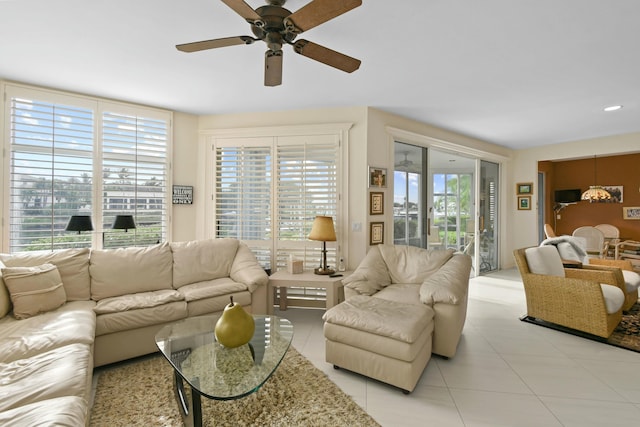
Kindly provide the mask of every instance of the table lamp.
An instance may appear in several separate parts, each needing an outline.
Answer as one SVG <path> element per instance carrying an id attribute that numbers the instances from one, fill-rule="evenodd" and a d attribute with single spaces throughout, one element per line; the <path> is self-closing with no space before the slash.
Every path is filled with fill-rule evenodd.
<path id="1" fill-rule="evenodd" d="M 77 231 L 79 235 L 83 231 L 92 231 L 93 229 L 92 223 L 90 215 L 72 215 L 69 220 L 67 225 L 64 231 Z"/>
<path id="2" fill-rule="evenodd" d="M 326 241 L 336 241 L 336 236 L 332 217 L 326 216 L 316 216 L 316 217 L 312 225 L 311 231 L 308 237 L 311 240 L 322 241 L 323 245 L 321 263 L 320 267 L 314 269 L 314 273 L 320 275 L 327 275 L 334 274 L 336 270 L 330 269 L 327 265 L 327 260 Z"/>
<path id="3" fill-rule="evenodd" d="M 136 227 L 133 216 L 131 215 L 116 215 L 114 222 L 111 229 L 124 229 L 127 233 L 129 229 L 135 229 Z"/>

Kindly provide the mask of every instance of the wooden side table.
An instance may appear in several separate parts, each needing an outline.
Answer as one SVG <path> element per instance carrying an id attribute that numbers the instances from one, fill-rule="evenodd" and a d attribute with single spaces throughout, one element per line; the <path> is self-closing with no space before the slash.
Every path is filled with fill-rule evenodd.
<path id="1" fill-rule="evenodd" d="M 339 272 L 335 273 L 343 275 L 339 277 L 329 277 L 329 275 L 317 275 L 310 271 L 305 271 L 300 274 L 292 274 L 284 270 L 280 270 L 270 276 L 267 293 L 269 314 L 273 313 L 274 288 L 280 288 L 280 310 L 287 310 L 287 288 L 291 287 L 308 288 L 322 288 L 326 289 L 326 308 L 329 309 L 340 302 L 340 291 L 342 287 L 342 279 L 350 274 L 351 271 Z"/>

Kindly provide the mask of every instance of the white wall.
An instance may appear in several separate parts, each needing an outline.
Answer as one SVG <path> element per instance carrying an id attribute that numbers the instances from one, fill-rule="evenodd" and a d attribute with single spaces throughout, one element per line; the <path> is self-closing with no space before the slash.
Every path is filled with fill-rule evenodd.
<path id="1" fill-rule="evenodd" d="M 194 186 L 194 193 L 198 190 L 197 186 L 198 178 L 201 172 L 198 168 L 198 116 L 181 113 L 173 113 L 173 146 L 172 177 L 174 185 L 185 185 Z M 172 205 L 171 213 L 172 241 L 182 241 L 204 239 L 204 235 L 198 235 L 196 228 L 196 220 L 199 211 L 204 210 L 204 201 L 196 192 L 192 205 Z"/>

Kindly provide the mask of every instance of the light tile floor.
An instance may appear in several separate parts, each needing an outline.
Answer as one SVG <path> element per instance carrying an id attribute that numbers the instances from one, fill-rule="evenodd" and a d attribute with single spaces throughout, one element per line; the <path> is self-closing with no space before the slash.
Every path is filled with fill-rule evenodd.
<path id="1" fill-rule="evenodd" d="M 468 316 L 456 356 L 448 360 L 433 356 L 415 389 L 409 396 L 392 387 L 343 370 L 336 370 L 324 360 L 324 342 L 321 317 L 325 310 L 300 309 L 276 310 L 276 314 L 291 319 L 295 329 L 293 345 L 327 375 L 383 426 L 464 426 L 468 427 L 527 426 L 622 426 L 627 427 L 640 425 L 640 354 L 542 327 L 521 322 L 519 318 L 526 310 L 523 288 L 517 270 L 506 270 L 470 280 Z"/>

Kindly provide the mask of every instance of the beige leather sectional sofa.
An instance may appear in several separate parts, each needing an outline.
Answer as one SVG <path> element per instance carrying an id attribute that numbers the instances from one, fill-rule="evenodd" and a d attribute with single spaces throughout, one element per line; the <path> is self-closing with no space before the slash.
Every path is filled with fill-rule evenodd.
<path id="1" fill-rule="evenodd" d="M 154 336 L 162 326 L 183 318 L 221 312 L 228 303 L 231 295 L 251 313 L 265 314 L 268 277 L 247 246 L 234 239 L 209 240 L 159 244 L 150 247 L 107 250 L 68 249 L 51 252 L 0 254 L 0 361 L 0 426 L 50 425 L 86 425 L 89 419 L 89 407 L 93 367 L 108 364 L 157 351 Z"/>
<path id="2" fill-rule="evenodd" d="M 401 388 L 406 392 L 413 391 L 432 353 L 447 357 L 454 357 L 461 336 L 466 317 L 471 258 L 467 255 L 456 253 L 452 250 L 428 250 L 409 246 L 379 245 L 372 248 L 353 274 L 343 279 L 345 300 L 325 313 L 324 333 L 326 345 L 326 361 L 337 367 L 344 368 Z"/>

